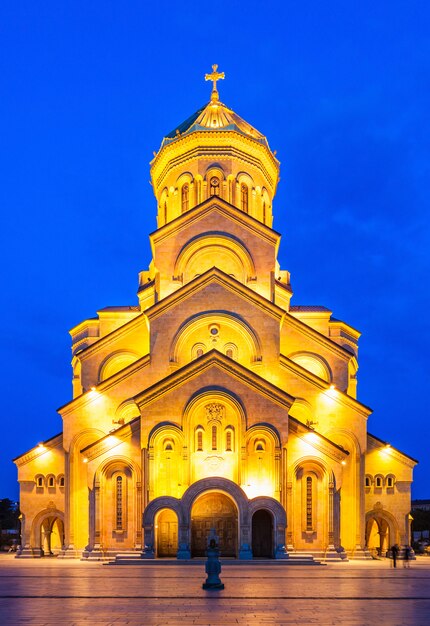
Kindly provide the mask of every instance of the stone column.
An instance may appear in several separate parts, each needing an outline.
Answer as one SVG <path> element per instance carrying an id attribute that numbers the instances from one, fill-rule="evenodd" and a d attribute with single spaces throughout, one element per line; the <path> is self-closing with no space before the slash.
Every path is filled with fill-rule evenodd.
<path id="1" fill-rule="evenodd" d="M 96 479 L 94 489 L 94 544 L 88 554 L 88 560 L 102 560 L 104 556 L 103 553 L 103 547 L 101 541 L 101 505 L 100 498 L 101 500 L 100 489 L 100 481 Z"/>
<path id="2" fill-rule="evenodd" d="M 293 520 L 293 482 L 286 482 L 287 492 L 287 502 L 286 506 L 287 516 L 287 552 L 294 551 Z"/>
<path id="3" fill-rule="evenodd" d="M 134 546 L 136 550 L 142 550 L 142 529 L 141 525 L 142 515 L 142 484 L 139 480 L 136 483 L 136 489 L 135 502 L 136 506 L 135 525 L 135 544 Z"/>

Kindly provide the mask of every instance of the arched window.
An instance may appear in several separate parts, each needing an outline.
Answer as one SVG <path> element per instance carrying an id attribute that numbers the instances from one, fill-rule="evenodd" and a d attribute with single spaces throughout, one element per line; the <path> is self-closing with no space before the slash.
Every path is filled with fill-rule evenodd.
<path id="1" fill-rule="evenodd" d="M 65 477 L 63 476 L 61 476 L 59 480 L 59 485 L 60 487 L 64 487 L 65 485 Z"/>
<path id="2" fill-rule="evenodd" d="M 36 483 L 37 487 L 44 487 L 44 480 L 43 476 L 38 476 L 36 480 Z"/>
<path id="3" fill-rule="evenodd" d="M 377 476 L 375 480 L 375 485 L 377 488 L 381 488 L 382 486 L 382 478 L 379 476 Z"/>
<path id="4" fill-rule="evenodd" d="M 393 488 L 394 486 L 394 480 L 393 476 L 388 476 L 386 479 L 386 484 L 387 488 Z"/>
<path id="5" fill-rule="evenodd" d="M 233 358 L 233 350 L 230 348 L 226 350 L 226 356 L 230 358 Z"/>
<path id="6" fill-rule="evenodd" d="M 366 476 L 365 479 L 365 487 L 370 487 L 371 485 L 371 480 L 369 476 Z"/>
<path id="7" fill-rule="evenodd" d="M 263 223 L 266 224 L 266 204 L 263 200 Z"/>
<path id="8" fill-rule="evenodd" d="M 196 443 L 197 451 L 203 451 L 203 432 L 202 430 L 198 430 L 197 433 L 197 441 Z"/>
<path id="9" fill-rule="evenodd" d="M 242 184 L 241 187 L 241 209 L 246 213 L 248 213 L 248 188 L 246 184 Z"/>
<path id="10" fill-rule="evenodd" d="M 213 425 L 212 428 L 212 450 L 217 450 L 217 429 L 216 425 Z"/>
<path id="11" fill-rule="evenodd" d="M 231 430 L 228 430 L 226 433 L 226 451 L 232 451 L 232 434 Z"/>
<path id="12" fill-rule="evenodd" d="M 312 531 L 313 527 L 313 494 L 312 477 L 307 475 L 306 480 L 306 531 Z"/>
<path id="13" fill-rule="evenodd" d="M 196 357 L 199 357 L 203 355 L 203 350 L 202 348 L 198 348 L 196 352 Z"/>
<path id="14" fill-rule="evenodd" d="M 188 184 L 184 184 L 182 188 L 182 212 L 186 212 L 189 208 L 189 186 Z"/>
<path id="15" fill-rule="evenodd" d="M 48 487 L 53 488 L 55 484 L 54 479 L 53 475 L 52 477 L 51 475 L 48 480 Z"/>
<path id="16" fill-rule="evenodd" d="M 265 451 L 265 444 L 264 440 L 257 440 L 255 443 L 255 451 L 257 452 L 261 452 Z"/>
<path id="17" fill-rule="evenodd" d="M 213 176 L 210 180 L 210 196 L 219 196 L 220 194 L 220 181 L 218 177 Z"/>
<path id="18" fill-rule="evenodd" d="M 115 505 L 116 511 L 115 510 L 116 530 L 123 530 L 123 480 L 123 476 L 117 476 L 115 481 L 116 501 Z"/>

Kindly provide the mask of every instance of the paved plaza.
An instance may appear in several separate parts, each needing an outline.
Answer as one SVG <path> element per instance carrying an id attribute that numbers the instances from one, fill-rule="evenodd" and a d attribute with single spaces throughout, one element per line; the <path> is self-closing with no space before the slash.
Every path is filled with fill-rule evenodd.
<path id="1" fill-rule="evenodd" d="M 28 624 L 35 626 L 58 624 L 63 626 L 140 625 L 223 626 L 238 625 L 310 625 L 401 626 L 405 625 L 428 626 L 430 622 L 430 558 L 422 557 L 412 563 L 410 569 L 393 569 L 388 561 L 352 562 L 309 567 L 280 564 L 230 562 L 224 565 L 221 576 L 226 588 L 222 591 L 205 591 L 201 588 L 205 578 L 203 563 L 184 564 L 161 562 L 131 566 L 111 566 L 96 562 L 90 563 L 54 559 L 24 560 L 14 559 L 12 555 L 2 555 L 0 559 L 0 625 Z"/>

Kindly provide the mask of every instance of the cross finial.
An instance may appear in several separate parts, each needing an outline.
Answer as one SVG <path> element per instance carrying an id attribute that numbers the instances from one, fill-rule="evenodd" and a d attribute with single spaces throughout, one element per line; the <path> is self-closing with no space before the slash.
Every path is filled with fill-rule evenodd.
<path id="1" fill-rule="evenodd" d="M 211 102 L 218 101 L 219 97 L 218 91 L 216 85 L 217 81 L 225 78 L 225 72 L 220 72 L 222 73 L 217 72 L 218 66 L 216 63 L 212 67 L 213 72 L 209 74 L 205 74 L 205 81 L 211 80 L 213 83 L 211 98 Z"/>

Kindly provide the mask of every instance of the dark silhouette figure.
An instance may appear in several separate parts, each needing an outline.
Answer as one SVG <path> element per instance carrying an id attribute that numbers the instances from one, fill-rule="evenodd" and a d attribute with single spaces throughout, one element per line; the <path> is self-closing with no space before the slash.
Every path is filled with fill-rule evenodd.
<path id="1" fill-rule="evenodd" d="M 410 566 L 410 562 L 411 550 L 410 546 L 405 546 L 404 555 L 403 567 L 405 568 L 409 568 Z"/>
<path id="2" fill-rule="evenodd" d="M 396 568 L 397 566 L 397 560 L 399 549 L 398 545 L 396 544 L 394 544 L 391 549 L 393 562 L 393 567 Z"/>

